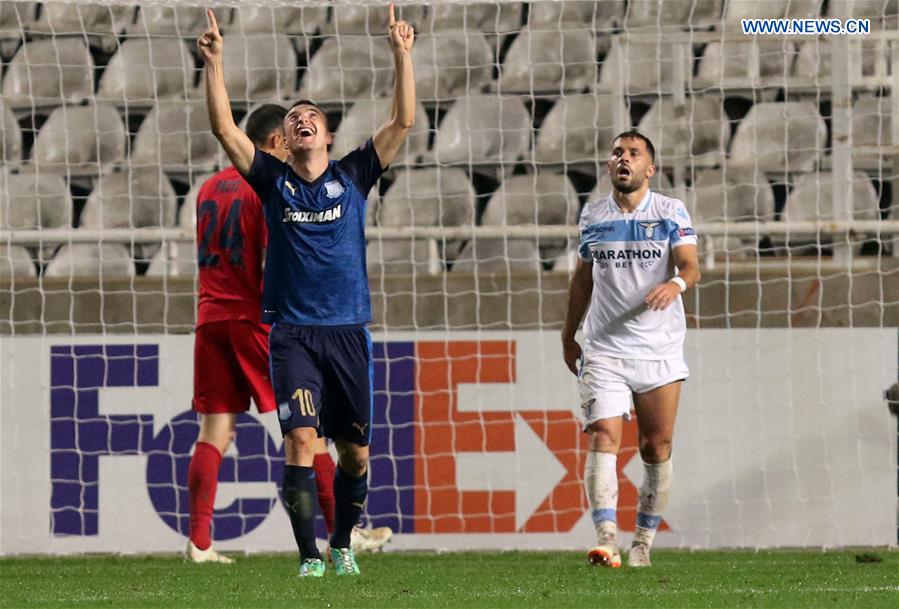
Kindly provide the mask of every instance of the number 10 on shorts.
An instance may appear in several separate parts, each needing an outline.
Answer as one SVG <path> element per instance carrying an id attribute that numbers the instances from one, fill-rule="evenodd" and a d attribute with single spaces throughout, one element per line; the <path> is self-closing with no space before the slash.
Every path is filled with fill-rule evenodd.
<path id="1" fill-rule="evenodd" d="M 300 414 L 303 416 L 316 416 L 316 411 L 314 405 L 312 393 L 309 389 L 297 389 L 292 396 L 293 399 L 297 400 L 299 406 Z"/>

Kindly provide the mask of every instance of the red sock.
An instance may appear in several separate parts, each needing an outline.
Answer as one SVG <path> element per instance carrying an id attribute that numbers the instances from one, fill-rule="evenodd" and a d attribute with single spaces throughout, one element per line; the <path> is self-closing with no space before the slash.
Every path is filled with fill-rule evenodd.
<path id="1" fill-rule="evenodd" d="M 197 441 L 189 467 L 188 478 L 190 522 L 190 539 L 198 549 L 205 550 L 211 546 L 210 530 L 214 507 L 218 473 L 222 458 L 217 448 L 211 444 Z"/>
<path id="2" fill-rule="evenodd" d="M 335 504 L 334 487 L 335 465 L 334 461 L 329 453 L 315 454 L 313 465 L 314 470 L 319 502 L 322 514 L 325 521 L 327 531 L 329 536 L 333 532 L 335 520 Z"/>

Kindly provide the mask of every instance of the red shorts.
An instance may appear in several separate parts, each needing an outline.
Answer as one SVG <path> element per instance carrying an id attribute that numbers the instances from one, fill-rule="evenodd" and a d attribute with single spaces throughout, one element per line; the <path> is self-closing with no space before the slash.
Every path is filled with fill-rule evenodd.
<path id="1" fill-rule="evenodd" d="M 204 324 L 196 328 L 194 358 L 194 386 L 193 409 L 203 414 L 240 413 L 248 410 L 251 396 L 260 414 L 276 408 L 269 369 L 268 331 L 266 327 L 245 320 L 232 320 Z"/>

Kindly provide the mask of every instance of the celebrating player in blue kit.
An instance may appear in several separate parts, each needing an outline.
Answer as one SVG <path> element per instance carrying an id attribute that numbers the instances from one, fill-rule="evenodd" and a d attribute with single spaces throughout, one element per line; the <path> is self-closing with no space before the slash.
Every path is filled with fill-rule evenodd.
<path id="1" fill-rule="evenodd" d="M 415 94 L 411 51 L 415 36 L 411 25 L 395 19 L 392 3 L 389 9 L 389 39 L 395 62 L 394 102 L 391 117 L 367 142 L 338 161 L 329 160 L 328 147 L 332 139 L 325 114 L 313 101 L 301 100 L 290 108 L 284 122 L 286 145 L 291 154 L 288 164 L 256 148 L 234 122 L 223 76 L 222 55 L 223 42 L 213 12 L 208 10 L 209 27 L 197 44 L 204 60 L 207 103 L 212 129 L 238 171 L 245 177 L 263 201 L 269 236 L 264 274 L 263 321 L 273 324 L 270 335 L 272 379 L 285 446 L 283 495 L 300 554 L 300 576 L 323 576 L 326 567 L 315 544 L 314 525 L 316 493 L 313 465 L 318 433 L 334 439 L 339 454 L 335 479 L 335 527 L 330 539 L 331 554 L 338 576 L 359 574 L 350 541 L 351 530 L 360 518 L 366 497 L 372 410 L 372 373 L 371 337 L 365 325 L 372 319 L 366 264 L 364 231 L 367 194 L 398 152 L 414 122 Z"/>

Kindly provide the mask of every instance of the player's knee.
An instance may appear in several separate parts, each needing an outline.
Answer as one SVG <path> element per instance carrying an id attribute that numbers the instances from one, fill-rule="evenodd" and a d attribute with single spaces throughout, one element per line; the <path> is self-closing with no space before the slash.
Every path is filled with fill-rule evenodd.
<path id="1" fill-rule="evenodd" d="M 620 443 L 620 436 L 612 430 L 608 429 L 601 425 L 601 421 L 597 421 L 588 428 L 588 432 L 590 436 L 590 446 L 591 450 L 616 454 L 618 452 Z"/>
<path id="2" fill-rule="evenodd" d="M 298 454 L 313 455 L 317 452 L 319 442 L 317 431 L 313 428 L 309 428 L 304 427 L 290 430 L 285 436 L 286 448 Z"/>
<path id="3" fill-rule="evenodd" d="M 347 473 L 353 476 L 362 476 L 367 470 L 369 458 L 369 450 L 365 447 L 350 445 L 346 445 L 338 449 L 338 453 L 340 468 Z"/>
<path id="4" fill-rule="evenodd" d="M 657 435 L 640 436 L 640 444 L 639 446 L 641 457 L 645 463 L 660 463 L 669 459 L 671 454 L 672 446 L 672 440 L 671 436 Z"/>

